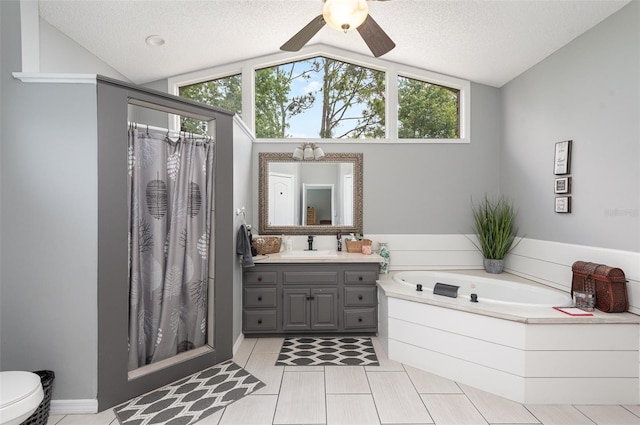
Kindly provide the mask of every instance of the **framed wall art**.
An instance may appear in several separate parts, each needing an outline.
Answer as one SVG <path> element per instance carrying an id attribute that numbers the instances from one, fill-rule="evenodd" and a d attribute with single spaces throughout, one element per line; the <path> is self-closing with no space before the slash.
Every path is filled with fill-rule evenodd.
<path id="1" fill-rule="evenodd" d="M 571 177 L 563 177 L 559 178 L 554 179 L 554 193 L 559 194 L 567 194 L 571 193 Z"/>
<path id="2" fill-rule="evenodd" d="M 558 142 L 555 145 L 554 168 L 554 175 L 564 175 L 570 173 L 571 157 L 571 147 L 572 143 L 571 139 L 566 141 Z"/>
<path id="3" fill-rule="evenodd" d="M 571 213 L 571 196 L 562 196 L 560 197 L 556 197 L 555 200 L 555 212 L 558 213 Z"/>

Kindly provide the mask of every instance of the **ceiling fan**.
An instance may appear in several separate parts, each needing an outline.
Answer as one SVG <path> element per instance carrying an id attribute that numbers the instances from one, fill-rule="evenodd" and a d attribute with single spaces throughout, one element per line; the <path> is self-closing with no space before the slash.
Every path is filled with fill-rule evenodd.
<path id="1" fill-rule="evenodd" d="M 326 24 L 335 29 L 346 32 L 356 29 L 376 58 L 394 49 L 395 44 L 369 14 L 367 2 L 376 0 L 324 0 L 323 13 L 314 18 L 304 27 L 290 39 L 279 48 L 285 51 L 298 51 Z"/>

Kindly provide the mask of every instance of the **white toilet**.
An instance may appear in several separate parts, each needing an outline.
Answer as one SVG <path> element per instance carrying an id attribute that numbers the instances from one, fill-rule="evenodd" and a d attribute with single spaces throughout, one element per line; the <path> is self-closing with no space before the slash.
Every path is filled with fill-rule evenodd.
<path id="1" fill-rule="evenodd" d="M 0 425 L 17 425 L 22 423 L 34 413 L 44 398 L 44 394 L 40 376 L 32 372 L 18 371 L 4 371 L 0 373 Z"/>

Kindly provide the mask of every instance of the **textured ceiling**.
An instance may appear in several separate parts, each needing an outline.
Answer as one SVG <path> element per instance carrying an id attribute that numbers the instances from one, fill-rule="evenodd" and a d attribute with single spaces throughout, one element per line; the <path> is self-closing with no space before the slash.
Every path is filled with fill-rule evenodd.
<path id="1" fill-rule="evenodd" d="M 279 52 L 279 46 L 321 12 L 322 0 L 213 0 L 207 1 L 185 0 L 123 0 L 117 1 L 95 0 L 40 0 L 40 15 L 45 20 L 135 83 L 140 84 L 180 74 Z M 429 0 L 393 0 L 369 3 L 370 14 L 395 42 L 397 47 L 380 59 L 401 63 L 490 85 L 500 87 L 624 6 L 630 0 L 510 0 L 506 1 L 468 0 L 433 1 Z M 371 54 L 357 32 L 344 34 L 325 26 L 308 44 L 323 44 L 366 55 Z M 151 47 L 144 42 L 148 35 L 160 35 L 167 41 L 162 47 Z"/>

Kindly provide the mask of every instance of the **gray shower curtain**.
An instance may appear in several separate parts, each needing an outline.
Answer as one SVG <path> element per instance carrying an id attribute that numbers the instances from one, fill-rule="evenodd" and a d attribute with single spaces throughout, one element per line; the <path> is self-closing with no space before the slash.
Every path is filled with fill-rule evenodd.
<path id="1" fill-rule="evenodd" d="M 213 232 L 211 219 L 215 147 L 215 141 L 182 137 L 174 139 L 152 132 L 130 128 L 128 144 L 130 233 L 129 256 L 129 370 L 168 358 L 178 353 L 202 346 L 206 343 L 209 260 L 209 247 Z"/>

